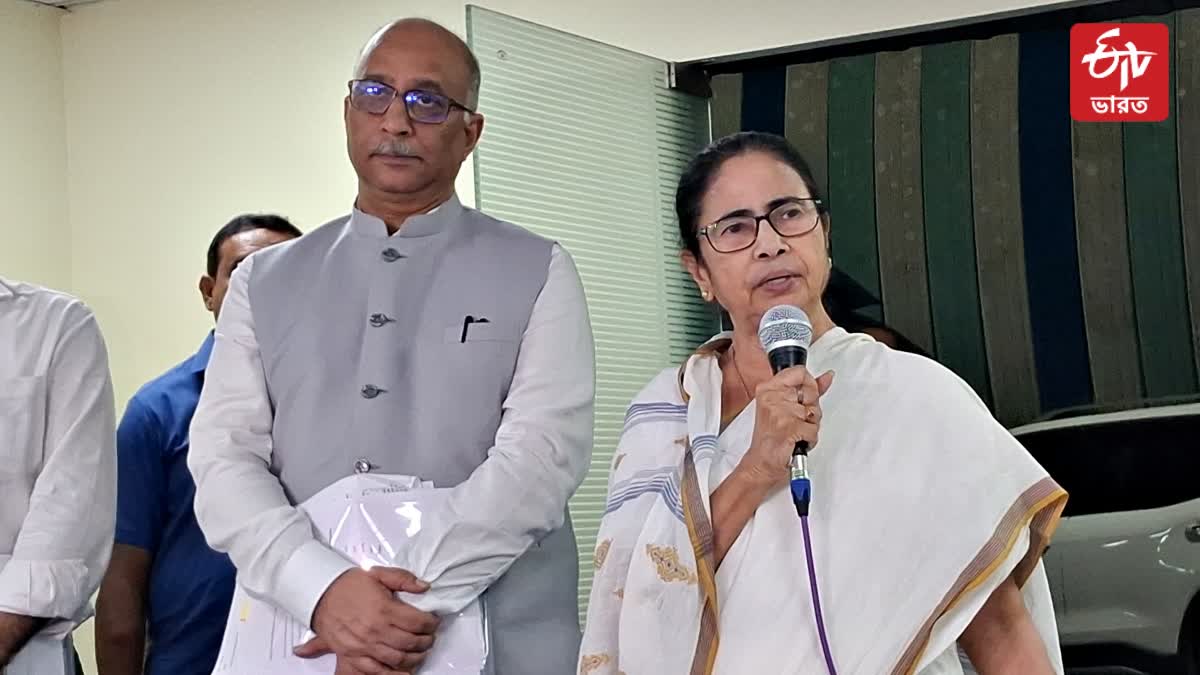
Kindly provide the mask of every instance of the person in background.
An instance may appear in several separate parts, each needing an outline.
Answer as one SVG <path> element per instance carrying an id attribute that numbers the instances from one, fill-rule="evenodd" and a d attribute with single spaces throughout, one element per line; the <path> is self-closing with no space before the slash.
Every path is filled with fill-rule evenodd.
<path id="1" fill-rule="evenodd" d="M 193 512 L 194 483 L 185 463 L 189 447 L 188 428 L 200 394 L 213 341 L 211 331 L 196 353 L 139 389 L 129 402 L 116 434 L 119 461 L 115 547 L 97 599 L 96 656 L 99 675 L 210 675 L 219 650 L 233 590 L 235 571 L 227 556 L 208 548 Z M 252 252 L 301 236 L 301 231 L 287 220 L 276 215 L 240 215 L 217 231 L 208 249 L 206 271 L 198 285 L 205 308 L 217 318 L 233 271 Z"/>
<path id="2" fill-rule="evenodd" d="M 313 231 L 297 242 L 254 254 L 234 274 L 217 330 L 208 377 L 191 429 L 197 519 L 211 545 L 230 554 L 246 593 L 280 607 L 318 636 L 297 651 L 302 656 L 335 653 L 339 673 L 412 672 L 425 659 L 442 616 L 453 614 L 483 595 L 491 631 L 489 671 L 509 675 L 560 675 L 573 671 L 580 636 L 577 598 L 578 558 L 566 504 L 588 471 L 593 433 L 594 345 L 581 281 L 569 254 L 553 242 L 464 206 L 455 195 L 455 178 L 483 132 L 483 117 L 476 112 L 480 82 L 479 63 L 461 38 L 434 22 L 407 18 L 379 30 L 364 47 L 343 103 L 348 152 L 359 181 L 352 212 Z M 448 491 L 445 512 L 428 520 L 453 523 L 446 531 L 423 530 L 419 569 L 363 568 L 315 536 L 311 520 L 296 506 L 356 471 L 418 477 Z M 408 605 L 392 592 L 416 590 Z"/>
<path id="3" fill-rule="evenodd" d="M 831 267 L 829 280 L 823 296 L 823 302 L 833 323 L 851 333 L 863 333 L 869 335 L 878 342 L 898 350 L 933 358 L 930 354 L 899 331 L 884 322 L 874 318 L 867 312 L 866 307 L 876 306 L 881 310 L 881 302 L 868 291 L 851 276 L 836 266 Z"/>
<path id="4" fill-rule="evenodd" d="M 849 333 L 861 333 L 869 335 L 878 342 L 897 350 L 922 356 L 932 358 L 930 354 L 903 334 L 885 323 L 858 312 L 850 312 L 834 322 Z"/>
<path id="5" fill-rule="evenodd" d="M 69 634 L 92 614 L 89 599 L 99 584 L 111 552 L 116 493 L 115 411 L 106 344 L 91 310 L 75 297 L 35 285 L 0 279 L 0 671 L 9 675 L 61 675 L 78 669 Z"/>

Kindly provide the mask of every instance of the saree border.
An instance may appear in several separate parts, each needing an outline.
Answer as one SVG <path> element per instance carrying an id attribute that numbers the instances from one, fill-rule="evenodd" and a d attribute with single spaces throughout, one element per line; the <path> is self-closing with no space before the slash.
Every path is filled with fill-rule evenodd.
<path id="1" fill-rule="evenodd" d="M 699 633 L 689 675 L 712 675 L 719 644 L 717 590 L 715 576 L 715 551 L 712 527 L 705 506 L 705 498 L 700 489 L 690 439 L 685 452 L 681 484 L 681 490 L 685 519 L 697 566 L 698 583 L 704 600 L 701 612 Z"/>
<path id="2" fill-rule="evenodd" d="M 964 596 L 982 584 L 1005 560 L 1015 545 L 1023 528 L 1030 527 L 1030 545 L 1028 554 L 1018 563 L 1013 573 L 1019 585 L 1023 585 L 1035 568 L 1059 523 L 1068 495 L 1052 478 L 1046 477 L 1034 484 L 1019 496 L 1001 520 L 994 533 L 964 570 L 911 641 L 892 671 L 893 675 L 913 675 L 926 649 L 935 623 L 957 605 Z"/>

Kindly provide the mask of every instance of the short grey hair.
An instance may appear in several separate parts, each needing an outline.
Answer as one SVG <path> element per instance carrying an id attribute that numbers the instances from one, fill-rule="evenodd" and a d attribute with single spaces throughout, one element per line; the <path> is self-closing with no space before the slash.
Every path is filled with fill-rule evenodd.
<path id="1" fill-rule="evenodd" d="M 441 32 L 450 38 L 459 49 L 469 74 L 468 91 L 463 105 L 474 110 L 478 105 L 481 82 L 481 71 L 479 61 L 467 43 L 457 34 L 437 22 L 423 18 L 405 18 L 393 21 L 379 28 L 360 50 L 353 71 L 353 78 L 361 78 L 365 73 L 366 63 L 374 50 L 393 29 L 405 24 L 415 24 L 422 25 Z"/>

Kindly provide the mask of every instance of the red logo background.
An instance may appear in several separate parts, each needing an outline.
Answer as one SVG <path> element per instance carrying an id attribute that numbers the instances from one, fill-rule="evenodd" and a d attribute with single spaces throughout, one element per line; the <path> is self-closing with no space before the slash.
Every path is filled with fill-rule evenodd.
<path id="1" fill-rule="evenodd" d="M 1148 122 L 1165 120 L 1169 116 L 1170 40 L 1168 26 L 1157 23 L 1083 23 L 1072 26 L 1070 38 L 1070 104 L 1072 118 L 1077 121 L 1095 122 L 1136 121 Z M 1120 33 L 1106 37 L 1099 46 L 1096 40 L 1114 28 Z M 1130 56 L 1130 42 L 1136 52 Z M 1098 79 L 1095 75 L 1107 75 Z"/>

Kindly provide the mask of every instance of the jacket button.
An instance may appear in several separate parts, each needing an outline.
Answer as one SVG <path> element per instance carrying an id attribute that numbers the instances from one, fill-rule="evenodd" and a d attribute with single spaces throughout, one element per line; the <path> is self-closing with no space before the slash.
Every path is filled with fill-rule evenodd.
<path id="1" fill-rule="evenodd" d="M 368 384 L 363 386 L 360 392 L 363 398 L 372 399 L 376 397 L 381 393 L 387 391 L 371 384 Z"/>
<path id="2" fill-rule="evenodd" d="M 381 255 L 384 261 L 390 263 L 400 259 L 404 256 L 394 248 L 387 248 L 382 251 Z"/>

